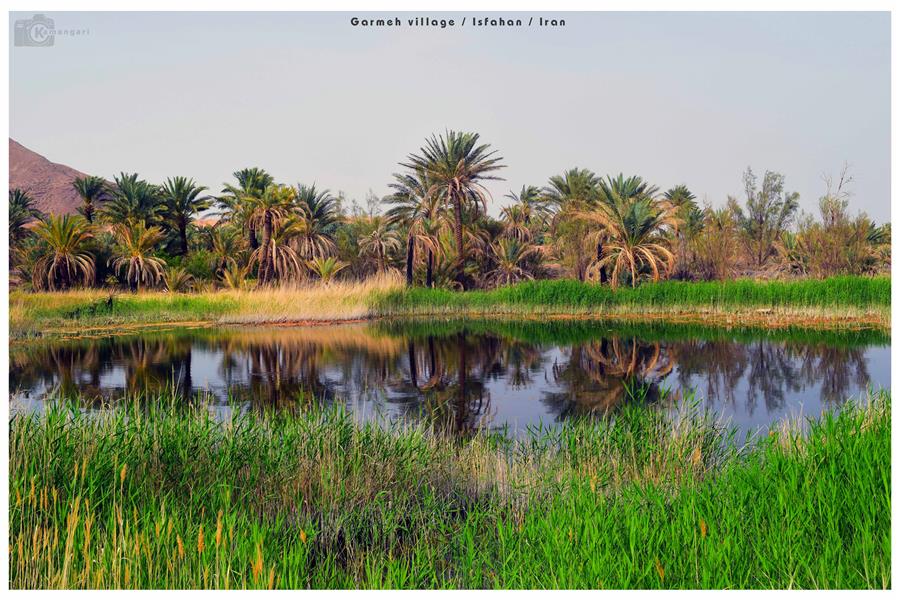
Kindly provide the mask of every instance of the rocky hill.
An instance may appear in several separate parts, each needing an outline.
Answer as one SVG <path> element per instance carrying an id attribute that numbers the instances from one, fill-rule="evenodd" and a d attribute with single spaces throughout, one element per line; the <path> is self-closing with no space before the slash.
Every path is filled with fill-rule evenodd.
<path id="1" fill-rule="evenodd" d="M 72 185 L 73 179 L 86 175 L 68 166 L 52 162 L 10 138 L 9 143 L 9 161 L 10 189 L 19 188 L 27 191 L 33 197 L 36 208 L 46 213 L 57 214 L 69 214 L 75 212 L 81 201 Z"/>

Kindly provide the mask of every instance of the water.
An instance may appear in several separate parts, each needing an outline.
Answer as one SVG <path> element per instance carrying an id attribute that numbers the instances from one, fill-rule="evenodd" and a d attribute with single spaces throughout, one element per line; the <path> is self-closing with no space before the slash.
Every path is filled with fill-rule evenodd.
<path id="1" fill-rule="evenodd" d="M 874 330 L 845 333 L 730 331 L 684 326 L 620 326 L 588 321 L 431 322 L 357 324 L 295 328 L 229 328 L 180 330 L 13 346 L 9 357 L 12 412 L 41 410 L 49 394 L 59 390 L 67 394 L 80 393 L 88 404 L 104 407 L 128 393 L 176 386 L 181 391 L 208 392 L 217 410 L 302 406 L 306 402 L 343 403 L 363 419 L 439 418 L 461 432 L 481 427 L 522 431 L 529 425 L 563 422 L 575 415 L 611 413 L 634 398 L 625 388 L 642 389 L 646 405 L 671 410 L 683 390 L 692 390 L 702 406 L 726 418 L 743 431 L 759 431 L 786 417 L 815 417 L 865 393 L 868 386 L 890 388 L 890 337 Z"/>

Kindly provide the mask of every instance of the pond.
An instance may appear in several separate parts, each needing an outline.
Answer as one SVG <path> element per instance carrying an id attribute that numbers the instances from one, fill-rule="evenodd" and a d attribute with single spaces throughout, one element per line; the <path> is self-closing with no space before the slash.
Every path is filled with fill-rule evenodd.
<path id="1" fill-rule="evenodd" d="M 727 330 L 693 326 L 614 324 L 590 321 L 437 321 L 433 320 L 294 327 L 183 329 L 15 346 L 10 351 L 11 412 L 40 410 L 49 395 L 59 390 L 92 406 L 106 406 L 128 394 L 176 387 L 180 393 L 207 394 L 217 410 L 302 407 L 304 402 L 341 403 L 363 419 L 442 418 L 459 432 L 485 428 L 521 431 L 530 426 L 563 422 L 578 415 L 609 414 L 630 401 L 671 409 L 684 394 L 692 392 L 701 407 L 721 415 L 743 431 L 759 431 L 786 417 L 817 416 L 865 393 L 868 386 L 890 388 L 890 338 L 887 332 L 868 330 L 841 332 Z"/>

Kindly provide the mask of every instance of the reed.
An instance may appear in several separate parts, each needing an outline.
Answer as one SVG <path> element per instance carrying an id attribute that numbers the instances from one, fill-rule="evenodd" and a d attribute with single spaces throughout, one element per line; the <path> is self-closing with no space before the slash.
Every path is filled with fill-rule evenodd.
<path id="1" fill-rule="evenodd" d="M 401 423 L 386 427 L 356 422 L 345 410 L 312 406 L 274 413 L 234 412 L 225 417 L 171 394 L 131 399 L 115 411 L 82 410 L 77 398 L 61 399 L 41 414 L 14 415 L 10 422 L 9 520 L 11 588 L 685 588 L 890 588 L 890 395 L 880 391 L 814 423 L 790 424 L 743 446 L 727 427 L 685 403 L 676 418 L 634 404 L 614 416 L 534 429 L 518 440 L 482 431 L 464 439 L 443 435 L 433 425 Z"/>

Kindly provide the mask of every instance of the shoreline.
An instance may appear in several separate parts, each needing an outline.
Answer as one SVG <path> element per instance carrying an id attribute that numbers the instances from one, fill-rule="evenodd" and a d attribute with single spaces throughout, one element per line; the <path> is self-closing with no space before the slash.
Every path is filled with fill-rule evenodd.
<path id="1" fill-rule="evenodd" d="M 177 319 L 149 322 L 138 321 L 80 326 L 74 323 L 57 328 L 44 329 L 41 336 L 9 338 L 10 347 L 53 341 L 94 338 L 164 331 L 172 329 L 210 329 L 219 327 L 254 328 L 276 327 L 283 328 L 322 327 L 395 320 L 461 319 L 519 321 L 592 321 L 623 324 L 643 324 L 702 325 L 725 330 L 748 328 L 776 331 L 799 329 L 827 332 L 864 330 L 871 329 L 891 333 L 890 311 L 871 311 L 858 314 L 846 314 L 851 311 L 822 312 L 818 309 L 750 309 L 726 311 L 712 308 L 689 310 L 615 310 L 606 312 L 538 310 L 518 311 L 507 307 L 492 311 L 481 311 L 450 309 L 443 311 L 408 311 L 376 314 L 360 317 L 346 317 L 276 318 L 264 315 L 257 318 L 230 315 L 212 319 Z"/>

